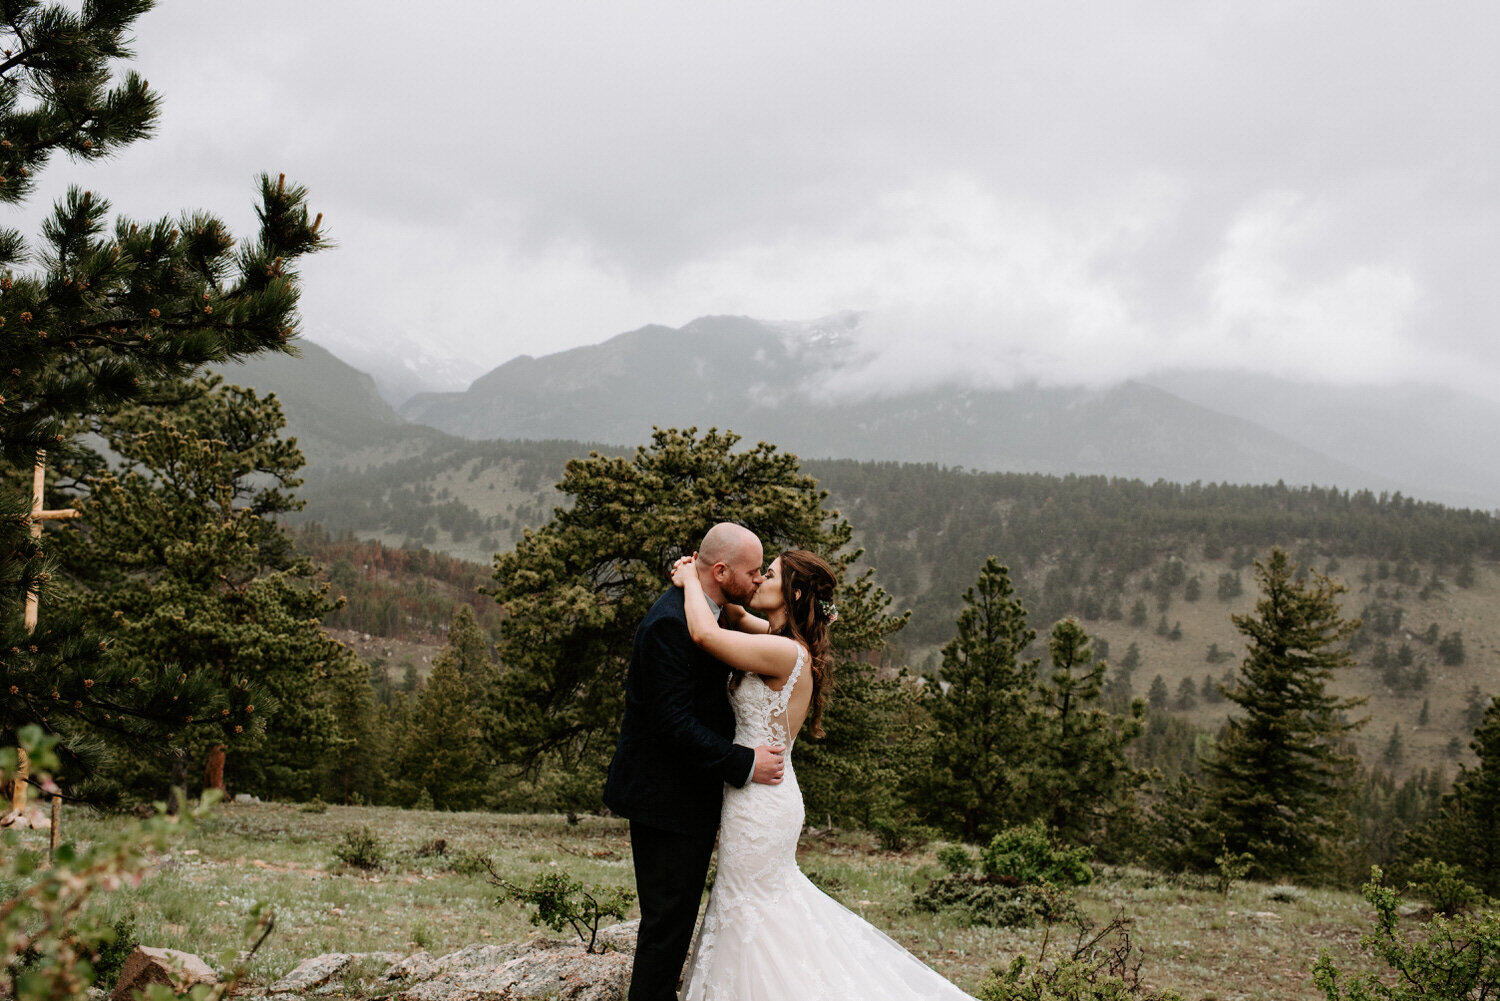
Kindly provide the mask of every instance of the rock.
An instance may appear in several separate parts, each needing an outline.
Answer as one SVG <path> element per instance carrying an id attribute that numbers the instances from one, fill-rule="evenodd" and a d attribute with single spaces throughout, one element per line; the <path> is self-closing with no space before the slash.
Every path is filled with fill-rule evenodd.
<path id="1" fill-rule="evenodd" d="M 545 998 L 563 1001 L 621 1001 L 625 999 L 632 959 L 622 952 L 589 955 L 580 947 L 533 950 L 498 964 L 454 969 L 392 995 L 395 1001 L 473 1001 L 503 998 L 509 1001 L 540 1001 Z"/>
<path id="2" fill-rule="evenodd" d="M 239 804 L 258 804 L 261 802 L 259 798 L 253 795 L 245 793 L 239 793 L 234 796 L 233 802 Z"/>
<path id="3" fill-rule="evenodd" d="M 303 992 L 322 985 L 341 973 L 352 964 L 355 957 L 347 953 L 329 953 L 305 960 L 285 976 L 268 987 L 268 993 L 295 992 Z"/>
<path id="4" fill-rule="evenodd" d="M 603 947 L 625 953 L 634 953 L 636 944 L 639 923 L 639 919 L 614 924 L 600 930 L 597 937 L 596 948 Z"/>
<path id="5" fill-rule="evenodd" d="M 214 984 L 218 982 L 215 972 L 198 956 L 176 950 L 137 946 L 124 963 L 111 997 L 115 1001 L 124 1001 L 134 996 L 134 992 L 153 984 L 169 985 L 174 992 L 181 994 L 196 984 Z"/>
<path id="6" fill-rule="evenodd" d="M 436 962 L 429 952 L 423 950 L 391 964 L 382 975 L 382 979 L 388 980 L 409 979 L 427 979 L 441 972 Z"/>

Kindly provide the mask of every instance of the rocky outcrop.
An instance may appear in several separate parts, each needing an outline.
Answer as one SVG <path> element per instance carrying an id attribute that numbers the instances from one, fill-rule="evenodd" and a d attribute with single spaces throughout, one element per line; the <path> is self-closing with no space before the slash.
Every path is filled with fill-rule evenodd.
<path id="1" fill-rule="evenodd" d="M 537 1001 L 625 1001 L 638 922 L 631 921 L 600 930 L 596 946 L 605 952 L 588 954 L 581 943 L 540 937 L 509 944 L 475 944 L 437 958 L 424 951 L 390 961 L 379 978 L 387 983 L 379 993 L 393 1001 Z M 266 990 L 272 1001 L 294 1001 L 319 994 L 318 989 L 336 977 L 345 976 L 357 960 L 372 961 L 376 954 L 328 954 L 307 960 Z"/>
<path id="2" fill-rule="evenodd" d="M 198 956 L 176 950 L 137 946 L 127 958 L 122 968 L 111 998 L 117 1001 L 134 997 L 136 991 L 143 991 L 151 984 L 169 985 L 177 994 L 185 993 L 192 985 L 217 983 L 216 973 Z"/>

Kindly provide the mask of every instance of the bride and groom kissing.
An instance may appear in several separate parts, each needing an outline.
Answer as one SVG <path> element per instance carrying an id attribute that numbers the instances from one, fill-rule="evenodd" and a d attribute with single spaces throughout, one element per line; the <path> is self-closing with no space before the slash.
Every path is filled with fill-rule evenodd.
<path id="1" fill-rule="evenodd" d="M 836 576 L 827 562 L 809 550 L 785 550 L 765 570 L 762 543 L 749 529 L 726 521 L 708 530 L 695 555 L 677 560 L 669 587 L 637 627 L 626 683 L 624 720 L 603 796 L 612 812 L 628 818 L 641 916 L 628 1001 L 861 1001 L 969 998 L 890 938 L 816 888 L 796 867 L 796 850 L 805 812 L 792 761 L 792 748 L 801 729 L 818 738 L 832 679 L 829 627 L 838 615 L 833 603 Z M 717 839 L 718 863 L 709 902 L 694 938 L 698 907 Z"/>

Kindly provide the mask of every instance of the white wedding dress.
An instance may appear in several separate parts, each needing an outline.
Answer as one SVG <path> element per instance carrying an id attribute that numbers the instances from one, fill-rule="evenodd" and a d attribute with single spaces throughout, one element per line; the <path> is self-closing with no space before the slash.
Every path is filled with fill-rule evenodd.
<path id="1" fill-rule="evenodd" d="M 717 870 L 711 895 L 688 961 L 679 998 L 688 1001 L 973 1001 L 891 938 L 819 890 L 796 866 L 796 850 L 804 819 L 804 806 L 793 766 L 785 719 L 790 696 L 802 671 L 805 655 L 801 653 L 781 692 L 773 691 L 757 676 L 749 675 L 729 694 L 737 722 L 735 741 L 743 746 L 778 745 L 786 747 L 784 779 L 779 785 L 748 783 L 739 788 L 726 786 L 719 833 Z"/>

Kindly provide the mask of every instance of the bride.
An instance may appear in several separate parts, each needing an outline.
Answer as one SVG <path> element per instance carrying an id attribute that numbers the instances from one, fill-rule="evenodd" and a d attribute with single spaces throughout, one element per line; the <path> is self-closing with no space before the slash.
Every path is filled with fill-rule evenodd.
<path id="1" fill-rule="evenodd" d="M 826 560 L 806 550 L 789 550 L 774 561 L 748 607 L 766 616 L 762 619 L 729 605 L 722 629 L 705 600 L 690 556 L 675 567 L 672 583 L 684 589 L 689 630 L 696 645 L 738 672 L 730 683 L 737 743 L 785 746 L 785 773 L 780 785 L 746 783 L 742 788 L 725 785 L 714 886 L 682 980 L 681 1001 L 896 1001 L 969 1001 L 969 997 L 890 938 L 822 892 L 797 869 L 795 854 L 804 819 L 803 803 L 792 762 L 792 745 L 803 726 L 818 738 L 830 680 L 829 624 L 838 614 L 831 602 L 836 579 Z"/>

